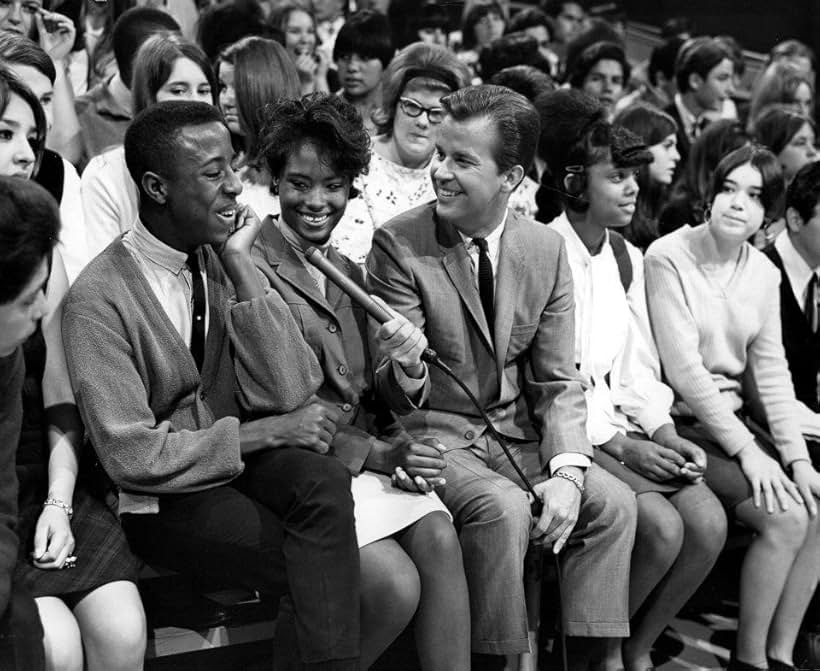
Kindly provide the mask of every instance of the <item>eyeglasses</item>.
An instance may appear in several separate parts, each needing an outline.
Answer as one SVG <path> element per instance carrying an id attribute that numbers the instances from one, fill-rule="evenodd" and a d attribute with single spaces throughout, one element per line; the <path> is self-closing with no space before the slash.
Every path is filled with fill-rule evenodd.
<path id="1" fill-rule="evenodd" d="M 418 117 L 426 111 L 428 119 L 431 124 L 436 124 L 441 123 L 446 115 L 446 111 L 441 107 L 426 107 L 422 105 L 417 101 L 411 98 L 403 97 L 399 97 L 399 106 L 406 115 L 414 118 Z"/>

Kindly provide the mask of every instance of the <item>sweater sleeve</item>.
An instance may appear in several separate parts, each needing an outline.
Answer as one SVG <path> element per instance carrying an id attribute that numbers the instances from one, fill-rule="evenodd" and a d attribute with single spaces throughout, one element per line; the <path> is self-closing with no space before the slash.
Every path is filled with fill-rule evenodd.
<path id="1" fill-rule="evenodd" d="M 2 380 L 2 403 L 0 403 L 0 617 L 5 612 L 10 598 L 11 584 L 18 553 L 18 539 L 16 534 L 18 485 L 15 469 L 16 454 L 19 438 L 22 409 L 21 395 L 24 372 L 22 351 L 18 349 L 15 353 L 8 357 L 0 357 L 0 380 Z"/>
<path id="2" fill-rule="evenodd" d="M 765 414 L 769 429 L 785 467 L 798 459 L 809 460 L 808 450 L 800 429 L 796 400 L 782 342 L 779 282 L 779 275 L 767 284 L 762 327 L 748 347 L 748 372 Z"/>
<path id="3" fill-rule="evenodd" d="M 234 417 L 224 417 L 198 430 L 188 430 L 177 427 L 170 417 L 156 417 L 150 405 L 150 379 L 144 379 L 136 365 L 136 354 L 126 336 L 104 321 L 66 305 L 63 318 L 63 335 L 68 367 L 78 407 L 99 459 L 109 476 L 122 489 L 150 494 L 185 493 L 202 490 L 229 481 L 242 471 L 239 444 L 239 420 Z M 206 424 L 198 415 L 191 423 Z"/>
<path id="4" fill-rule="evenodd" d="M 734 456 L 755 438 L 734 413 L 731 405 L 719 389 L 705 365 L 699 350 L 698 324 L 688 306 L 683 287 L 684 280 L 668 257 L 649 254 L 645 260 L 645 273 L 650 320 L 665 374 L 670 384 L 728 454 Z"/>

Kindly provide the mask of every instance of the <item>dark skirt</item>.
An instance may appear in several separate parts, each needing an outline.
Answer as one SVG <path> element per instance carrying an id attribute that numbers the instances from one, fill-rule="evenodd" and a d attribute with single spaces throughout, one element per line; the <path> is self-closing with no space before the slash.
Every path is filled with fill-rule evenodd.
<path id="1" fill-rule="evenodd" d="M 42 510 L 42 500 L 27 504 L 20 509 L 18 531 L 20 542 L 17 566 L 15 572 L 15 580 L 21 582 L 35 597 L 52 596 L 66 596 L 76 593 L 85 593 L 110 582 L 123 580 L 136 582 L 140 566 L 139 562 L 130 551 L 126 538 L 118 520 L 112 511 L 78 484 L 73 501 L 74 516 L 71 525 L 75 541 L 76 568 L 60 570 L 55 569 L 43 570 L 35 567 L 31 559 L 36 523 Z"/>
<path id="2" fill-rule="evenodd" d="M 676 492 L 689 483 L 687 480 L 677 479 L 661 482 L 650 479 L 640 474 L 605 452 L 604 450 L 595 449 L 595 463 L 629 486 L 636 495 L 651 492 L 655 492 L 668 495 Z"/>
<path id="3" fill-rule="evenodd" d="M 718 497 L 726 510 L 731 510 L 744 501 L 751 498 L 753 494 L 751 485 L 743 472 L 737 459 L 728 455 L 702 424 L 689 418 L 675 418 L 675 425 L 680 436 L 702 447 L 707 454 L 707 468 L 704 476 L 706 483 Z M 767 454 L 779 462 L 779 456 L 770 444 L 759 437 L 755 439 L 758 446 Z"/>

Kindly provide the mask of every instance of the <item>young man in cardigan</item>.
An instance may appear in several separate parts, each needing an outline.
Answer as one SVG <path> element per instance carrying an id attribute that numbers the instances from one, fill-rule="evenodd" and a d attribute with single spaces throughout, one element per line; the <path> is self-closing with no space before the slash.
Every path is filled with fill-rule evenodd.
<path id="1" fill-rule="evenodd" d="M 119 491 L 119 512 L 133 550 L 147 561 L 199 576 L 228 577 L 273 597 L 289 594 L 295 613 L 301 669 L 358 670 L 359 666 L 359 566 L 349 475 L 342 461 L 325 457 L 337 417 L 333 409 L 307 404 L 321 378 L 317 363 L 302 340 L 289 311 L 277 294 L 263 289 L 249 252 L 261 225 L 252 211 L 236 203 L 242 185 L 230 165 L 233 155 L 229 132 L 216 108 L 202 103 L 175 102 L 156 105 L 140 114 L 126 132 L 125 151 L 129 170 L 140 190 L 140 216 L 133 229 L 116 240 L 86 267 L 67 297 L 64 312 L 64 339 L 73 388 L 92 444 L 105 471 Z M 296 420 L 262 416 L 241 422 L 238 401 L 274 414 L 296 410 Z M 267 379 L 271 371 L 287 372 L 273 384 Z M 250 398 L 261 388 L 269 391 L 264 399 Z M 246 399 L 238 399 L 237 376 Z"/>

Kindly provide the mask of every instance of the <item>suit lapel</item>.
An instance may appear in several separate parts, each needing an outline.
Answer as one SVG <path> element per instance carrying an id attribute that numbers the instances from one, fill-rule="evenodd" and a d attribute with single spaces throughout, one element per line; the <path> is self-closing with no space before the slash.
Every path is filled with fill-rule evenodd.
<path id="1" fill-rule="evenodd" d="M 475 282 L 472 264 L 463 242 L 456 229 L 450 225 L 439 220 L 434 214 L 439 245 L 442 253 L 442 264 L 465 306 L 478 327 L 483 340 L 489 351 L 493 351 L 492 341 Z"/>
<path id="2" fill-rule="evenodd" d="M 495 296 L 495 322 L 494 329 L 496 361 L 500 380 L 502 375 L 510 338 L 522 270 L 525 266 L 526 249 L 520 238 L 520 223 L 516 214 L 511 210 L 501 238 Z"/>
<path id="3" fill-rule="evenodd" d="M 292 286 L 294 290 L 321 310 L 335 317 L 333 310 L 328 301 L 321 293 L 313 278 L 290 244 L 284 237 L 272 219 L 267 219 L 264 231 L 265 244 L 264 245 L 266 260 L 280 278 Z M 333 284 L 328 279 L 327 284 L 328 292 Z"/>

